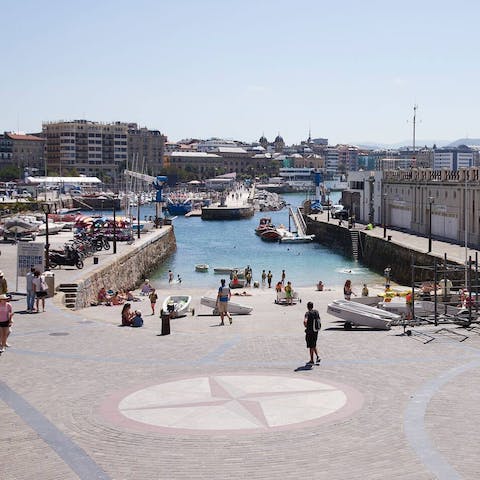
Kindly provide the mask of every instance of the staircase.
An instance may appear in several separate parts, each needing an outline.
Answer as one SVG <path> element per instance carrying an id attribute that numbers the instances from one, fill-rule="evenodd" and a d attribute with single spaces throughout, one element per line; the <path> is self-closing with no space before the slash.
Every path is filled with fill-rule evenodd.
<path id="1" fill-rule="evenodd" d="M 65 298 L 64 299 L 64 303 L 66 307 L 71 309 L 75 308 L 78 289 L 78 284 L 74 283 L 68 284 L 69 283 L 64 283 L 59 285 L 58 290 L 64 293 Z"/>
<path id="2" fill-rule="evenodd" d="M 357 230 L 351 229 L 349 230 L 350 234 L 352 247 L 352 254 L 354 259 L 358 261 L 359 251 L 359 233 Z"/>

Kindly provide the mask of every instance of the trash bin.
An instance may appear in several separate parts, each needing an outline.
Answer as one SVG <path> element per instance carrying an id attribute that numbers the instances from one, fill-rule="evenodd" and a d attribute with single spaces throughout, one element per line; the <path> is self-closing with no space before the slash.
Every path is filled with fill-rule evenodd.
<path id="1" fill-rule="evenodd" d="M 55 292 L 55 277 L 54 273 L 50 271 L 45 271 L 47 272 L 44 272 L 45 281 L 48 287 L 47 294 L 47 298 L 53 297 Z"/>
<path id="2" fill-rule="evenodd" d="M 390 241 L 392 240 L 392 236 L 390 235 L 388 235 L 387 240 Z"/>
<path id="3" fill-rule="evenodd" d="M 169 313 L 162 310 L 161 315 L 161 335 L 169 335 L 170 333 L 170 315 Z"/>
<path id="4" fill-rule="evenodd" d="M 93 264 L 96 265 L 99 263 L 99 258 L 96 256 L 94 256 L 93 259 Z"/>

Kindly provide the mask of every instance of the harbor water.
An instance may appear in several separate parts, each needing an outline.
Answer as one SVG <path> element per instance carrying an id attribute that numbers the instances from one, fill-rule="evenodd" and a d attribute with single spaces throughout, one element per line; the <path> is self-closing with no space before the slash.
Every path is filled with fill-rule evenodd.
<path id="1" fill-rule="evenodd" d="M 342 286 L 347 278 L 351 279 L 355 290 L 359 295 L 364 282 L 370 285 L 382 283 L 382 278 L 356 262 L 335 252 L 334 245 L 330 248 L 314 242 L 305 244 L 287 244 L 264 242 L 254 232 L 262 216 L 271 217 L 274 224 L 288 226 L 289 221 L 288 209 L 273 212 L 257 212 L 252 218 L 240 220 L 205 221 L 198 217 L 187 218 L 179 216 L 173 221 L 178 250 L 161 266 L 150 277 L 156 287 L 168 286 L 168 271 L 172 270 L 175 280 L 179 274 L 182 281 L 178 288 L 198 287 L 215 288 L 226 275 L 214 274 L 214 267 L 233 267 L 244 268 L 249 264 L 253 271 L 253 281 L 261 281 L 261 273 L 263 269 L 273 273 L 272 286 L 279 280 L 283 269 L 286 273 L 286 279 L 291 281 L 294 287 L 315 286 L 320 279 L 327 288 Z M 299 206 L 305 199 L 305 193 L 283 195 L 284 199 L 293 207 Z M 142 206 L 140 218 L 154 214 L 154 206 Z M 195 264 L 209 264 L 209 271 L 204 273 L 195 271 Z M 331 199 L 335 201 L 335 193 Z M 292 222 L 292 230 L 296 229 Z"/>

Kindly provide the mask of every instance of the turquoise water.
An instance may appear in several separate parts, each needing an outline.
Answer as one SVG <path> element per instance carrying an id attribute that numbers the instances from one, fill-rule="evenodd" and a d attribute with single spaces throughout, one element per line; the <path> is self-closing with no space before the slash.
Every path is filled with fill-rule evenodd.
<path id="1" fill-rule="evenodd" d="M 311 286 L 322 280 L 326 288 L 343 285 L 347 278 L 351 278 L 355 288 L 359 291 L 364 282 L 371 284 L 381 282 L 381 277 L 365 268 L 355 261 L 347 259 L 330 248 L 314 243 L 296 245 L 265 242 L 255 235 L 254 230 L 258 225 L 260 217 L 267 216 L 272 218 L 273 223 L 288 225 L 288 209 L 275 212 L 259 212 L 249 219 L 230 221 L 204 221 L 197 217 L 178 217 L 173 221 L 177 243 L 177 251 L 155 272 L 150 277 L 159 288 L 168 285 L 168 269 L 173 270 L 176 279 L 178 273 L 182 279 L 182 287 L 195 286 L 216 287 L 225 275 L 217 275 L 212 272 L 214 267 L 243 267 L 250 265 L 253 270 L 253 280 L 260 281 L 262 269 L 271 270 L 273 275 L 272 284 L 279 280 L 283 268 L 286 272 L 286 278 L 291 281 L 294 287 Z M 284 199 L 293 206 L 300 205 L 305 198 L 305 194 L 286 194 Z M 208 263 L 210 268 L 208 273 L 196 272 L 194 266 L 200 263 Z M 143 206 L 140 218 L 154 213 L 152 206 Z M 332 195 L 332 201 L 338 200 Z"/>

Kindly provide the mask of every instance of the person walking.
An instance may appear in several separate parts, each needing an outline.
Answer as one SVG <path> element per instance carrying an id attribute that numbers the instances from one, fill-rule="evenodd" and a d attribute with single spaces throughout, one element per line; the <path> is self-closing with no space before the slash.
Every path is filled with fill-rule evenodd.
<path id="1" fill-rule="evenodd" d="M 173 282 L 174 276 L 173 272 L 170 269 L 168 272 L 168 279 L 170 285 Z"/>
<path id="2" fill-rule="evenodd" d="M 389 264 L 384 270 L 385 284 L 385 286 L 386 288 L 390 286 L 391 272 L 391 268 Z"/>
<path id="3" fill-rule="evenodd" d="M 347 300 L 351 300 L 351 296 L 352 294 L 356 296 L 352 289 L 351 280 L 349 279 L 347 279 L 344 285 L 344 298 Z"/>
<path id="4" fill-rule="evenodd" d="M 153 289 L 149 296 L 149 299 L 151 304 L 152 314 L 150 315 L 154 315 L 155 313 L 155 308 L 158 297 L 158 296 L 156 293 L 155 289 Z"/>
<path id="5" fill-rule="evenodd" d="M 35 271 L 35 267 L 31 267 L 30 271 L 26 274 L 26 278 L 27 304 L 27 313 L 33 313 L 34 311 L 35 297 L 35 293 L 33 285 L 33 280 Z"/>
<path id="6" fill-rule="evenodd" d="M 271 288 L 272 278 L 272 274 L 270 270 L 269 269 L 267 276 L 268 288 Z"/>
<path id="7" fill-rule="evenodd" d="M 34 277 L 32 281 L 35 294 L 36 298 L 36 310 L 38 314 L 39 310 L 39 304 L 41 299 L 42 305 L 42 310 L 45 311 L 45 298 L 47 295 L 48 286 L 47 286 L 44 275 L 40 273 L 37 269 L 34 274 Z"/>
<path id="8" fill-rule="evenodd" d="M 266 281 L 267 275 L 265 271 L 266 270 L 262 270 L 261 279 L 262 286 L 265 286 L 266 285 Z"/>
<path id="9" fill-rule="evenodd" d="M 310 358 L 306 365 L 314 365 L 314 363 L 319 364 L 320 360 L 317 349 L 317 345 L 318 333 L 321 328 L 321 322 L 319 314 L 317 310 L 313 308 L 313 303 L 308 301 L 307 306 L 307 311 L 305 314 L 303 323 L 305 328 L 305 333 L 306 345 L 309 350 Z M 314 362 L 313 354 L 317 355 L 316 356 L 316 361 Z"/>
<path id="10" fill-rule="evenodd" d="M 284 269 L 283 271 L 282 269 L 281 280 L 282 285 L 285 285 L 286 274 Z"/>
<path id="11" fill-rule="evenodd" d="M 231 297 L 231 293 L 230 289 L 226 284 L 225 279 L 221 279 L 221 285 L 218 290 L 216 307 L 220 315 L 221 319 L 220 325 L 224 325 L 224 318 L 226 315 L 229 319 L 230 324 L 232 324 L 232 318 L 228 311 L 228 303 Z"/>
<path id="12" fill-rule="evenodd" d="M 12 322 L 13 312 L 12 307 L 9 302 L 10 298 L 5 294 L 0 294 L 0 354 L 3 353 L 8 346 L 7 341 L 13 321 Z"/>

